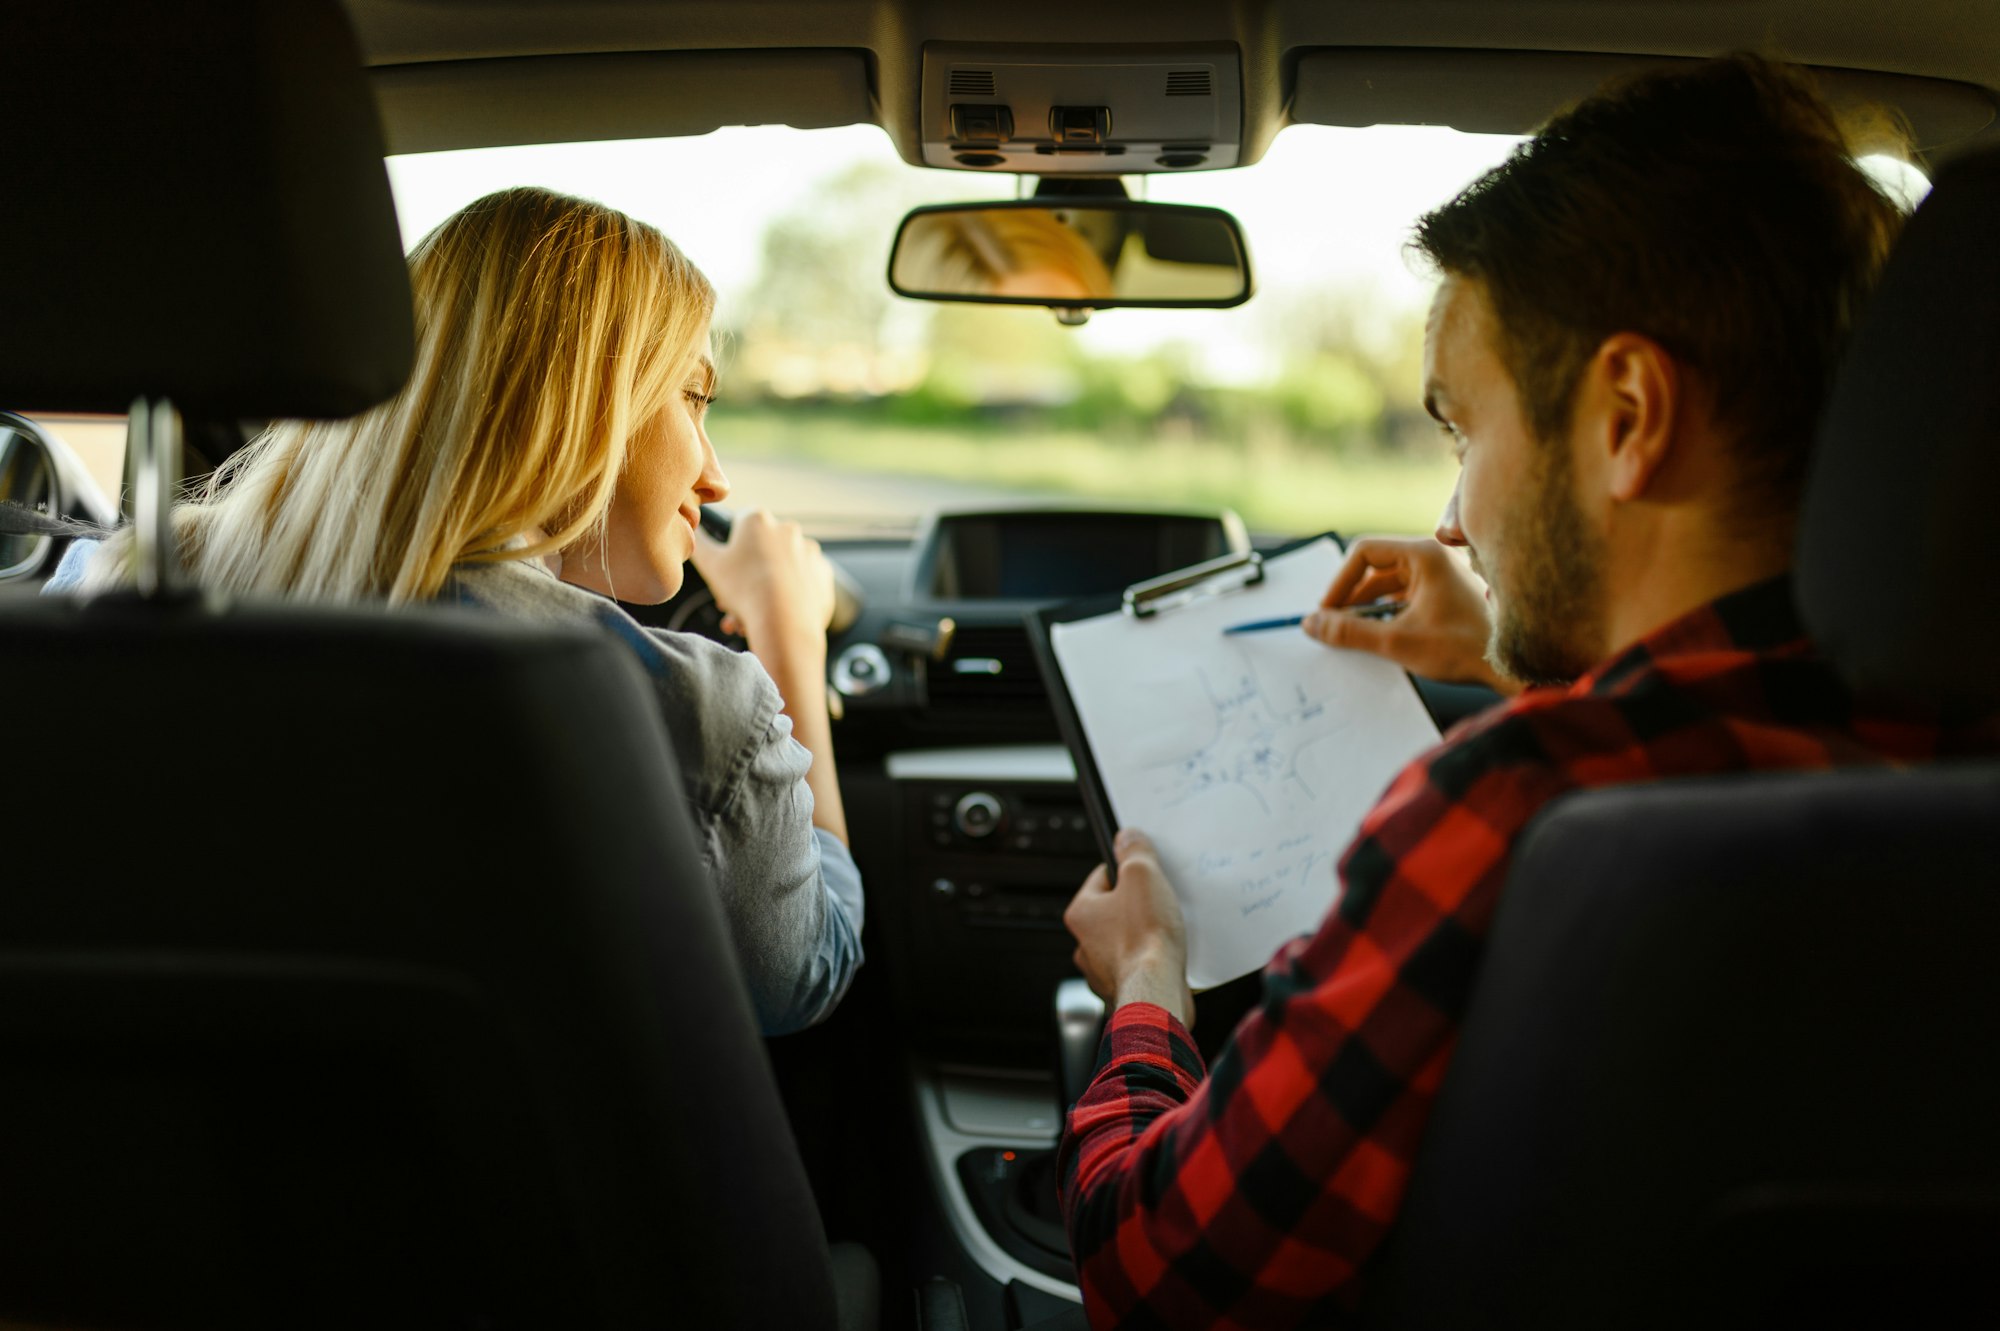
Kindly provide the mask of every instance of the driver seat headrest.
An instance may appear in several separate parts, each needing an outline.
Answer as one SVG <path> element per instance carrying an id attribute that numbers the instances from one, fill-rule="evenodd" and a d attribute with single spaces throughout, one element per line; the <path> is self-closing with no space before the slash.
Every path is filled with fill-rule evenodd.
<path id="1" fill-rule="evenodd" d="M 2000 529 L 1993 512 L 2000 495 L 2000 151 L 1991 151 L 1949 165 L 1906 227 L 1854 337 L 1824 418 L 1801 514 L 1797 584 L 1804 620 L 1823 651 L 1853 686 L 1867 691 L 1983 707 L 2000 701 Z"/>
<path id="2" fill-rule="evenodd" d="M 0 120 L 0 152 L 9 174 L 0 196 L 0 290 L 6 290 L 10 317 L 0 321 L 0 405 L 37 410 L 124 413 L 136 397 L 167 398 L 193 417 L 346 416 L 367 409 L 398 391 L 414 359 L 411 300 L 373 99 L 352 32 L 338 0 L 69 0 L 8 7 L 0 29 L 9 58 L 7 113 Z"/>

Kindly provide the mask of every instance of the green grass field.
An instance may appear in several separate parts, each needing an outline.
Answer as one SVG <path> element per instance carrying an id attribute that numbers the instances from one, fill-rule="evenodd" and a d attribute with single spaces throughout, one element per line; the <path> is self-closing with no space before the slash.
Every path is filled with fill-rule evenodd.
<path id="1" fill-rule="evenodd" d="M 1140 506 L 1233 507 L 1254 531 L 1307 533 L 1330 528 L 1346 532 L 1429 532 L 1453 484 L 1455 466 L 1447 456 L 1409 461 L 1390 457 L 1350 460 L 1280 447 L 1237 446 L 1214 440 L 1110 441 L 1086 431 L 1011 430 L 996 425 L 961 428 L 882 422 L 854 412 L 818 406 L 717 407 L 710 429 L 725 457 L 806 459 L 848 472 L 918 476 L 987 485 L 998 491 L 1046 492 Z"/>

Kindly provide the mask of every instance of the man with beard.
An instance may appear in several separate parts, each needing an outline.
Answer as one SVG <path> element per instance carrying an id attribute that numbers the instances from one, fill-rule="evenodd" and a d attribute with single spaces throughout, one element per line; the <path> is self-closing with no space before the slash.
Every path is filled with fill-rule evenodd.
<path id="1" fill-rule="evenodd" d="M 1367 1260 L 1394 1219 L 1519 834 L 1551 798 L 1585 787 L 1679 775 L 1926 759 L 1965 740 L 1858 704 L 1803 639 L 1787 577 L 1806 456 L 1840 349 L 1896 232 L 1900 216 L 1856 168 L 1834 119 L 1800 77 L 1760 59 L 1736 56 L 1615 86 L 1568 111 L 1417 228 L 1415 246 L 1443 275 L 1425 332 L 1425 402 L 1452 440 L 1462 471 L 1434 542 L 1361 541 L 1305 628 L 1329 645 L 1372 650 L 1431 677 L 1486 680 L 1520 695 L 1459 726 L 1391 783 L 1340 863 L 1341 894 L 1317 932 L 1285 946 L 1265 970 L 1261 1002 L 1237 1027 L 1208 1077 L 1185 1025 L 1192 1018 L 1181 910 L 1146 837 L 1131 828 L 1118 835 L 1116 887 L 1097 869 L 1066 912 L 1082 972 L 1112 1007 L 1097 1076 L 1070 1114 L 1059 1168 L 1072 1248 L 1092 1325 L 1249 1328 L 1324 1324 L 1352 1305 Z M 1382 625 L 1342 609 L 1387 594 L 1406 606 Z M 1447 546 L 1463 547 L 1487 579 L 1483 589 Z"/>

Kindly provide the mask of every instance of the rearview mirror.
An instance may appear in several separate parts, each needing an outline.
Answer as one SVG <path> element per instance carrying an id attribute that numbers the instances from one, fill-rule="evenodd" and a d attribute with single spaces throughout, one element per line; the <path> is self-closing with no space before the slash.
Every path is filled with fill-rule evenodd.
<path id="1" fill-rule="evenodd" d="M 1138 307 L 1224 308 L 1244 303 L 1252 291 L 1247 249 L 1235 218 L 1220 209 L 1119 200 L 1076 202 L 1031 201 L 926 207 L 911 211 L 899 228 L 890 259 L 889 282 L 895 293 L 916 299 L 1049 306 L 1062 310 Z"/>

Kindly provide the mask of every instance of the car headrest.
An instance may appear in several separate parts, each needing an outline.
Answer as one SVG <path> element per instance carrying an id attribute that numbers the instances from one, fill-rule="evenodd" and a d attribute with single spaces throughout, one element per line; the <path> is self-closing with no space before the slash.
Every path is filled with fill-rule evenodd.
<path id="1" fill-rule="evenodd" d="M 2000 494 L 2000 152 L 1988 152 L 1947 166 L 1905 230 L 1855 336 L 1829 402 L 1805 495 L 1800 529 L 1797 586 L 1804 621 L 1826 655 L 1854 686 L 1913 697 L 1982 705 L 2000 701 L 2000 527 L 1994 509 Z"/>
<path id="2" fill-rule="evenodd" d="M 168 397 L 184 410 L 210 416 L 345 416 L 371 407 L 400 388 L 413 359 L 411 299 L 373 101 L 339 0 L 65 0 L 6 6 L 0 41 L 8 56 L 7 110 L 0 118 L 0 286 L 8 305 L 0 326 L 0 406 L 42 410 L 124 412 L 137 396 Z"/>

